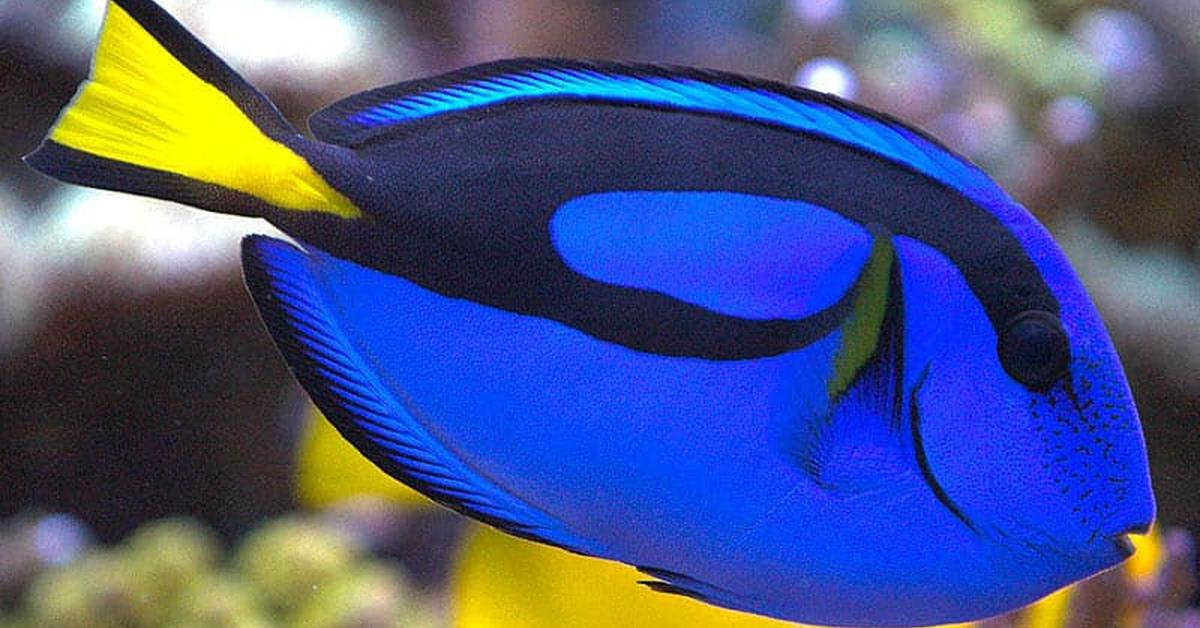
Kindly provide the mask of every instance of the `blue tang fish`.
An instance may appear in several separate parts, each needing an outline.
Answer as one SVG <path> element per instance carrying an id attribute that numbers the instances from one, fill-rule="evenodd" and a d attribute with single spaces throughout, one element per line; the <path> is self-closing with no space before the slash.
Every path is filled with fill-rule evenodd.
<path id="1" fill-rule="evenodd" d="M 385 471 L 441 503 L 517 536 L 637 566 L 653 589 L 777 618 L 836 625 L 905 625 L 970 620 L 1001 613 L 1119 563 L 1132 552 L 1126 533 L 1146 531 L 1155 513 L 1144 444 L 1130 392 L 1108 335 L 1068 262 L 1043 228 L 980 170 L 918 130 L 849 102 L 767 81 L 702 70 L 563 60 L 502 61 L 353 95 L 313 115 L 310 138 L 292 128 L 270 102 L 150 0 L 110 0 L 91 73 L 28 164 L 63 181 L 169 199 L 216 212 L 263 217 L 295 240 L 248 236 L 241 247 L 245 280 L 269 331 L 295 375 L 344 436 Z"/>

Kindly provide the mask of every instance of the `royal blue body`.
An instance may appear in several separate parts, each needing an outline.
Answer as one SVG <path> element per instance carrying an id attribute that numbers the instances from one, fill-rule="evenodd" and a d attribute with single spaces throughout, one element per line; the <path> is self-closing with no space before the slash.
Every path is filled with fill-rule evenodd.
<path id="1" fill-rule="evenodd" d="M 1094 309 L 1049 234 L 980 171 L 916 131 L 828 98 L 734 78 L 636 67 L 529 62 L 494 66 L 355 96 L 313 117 L 317 137 L 347 146 L 348 155 L 315 151 L 355 200 L 375 210 L 378 225 L 307 234 L 303 225 L 281 224 L 311 246 L 307 253 L 259 240 L 247 243 L 248 275 L 294 274 L 321 298 L 322 328 L 339 328 L 397 424 L 414 425 L 474 475 L 469 491 L 441 495 L 438 478 L 394 454 L 387 437 L 363 431 L 354 413 L 326 403 L 340 428 L 383 467 L 450 505 L 526 537 L 633 564 L 657 579 L 651 586 L 733 608 L 815 623 L 903 625 L 975 619 L 1012 609 L 1124 559 L 1124 533 L 1146 528 L 1154 512 L 1140 431 L 1119 364 Z M 265 308 L 270 328 L 309 350 L 284 350 L 292 363 L 310 365 L 309 388 L 321 388 L 325 370 L 309 336 Z M 872 303 L 864 287 L 873 271 L 887 272 L 887 297 Z M 275 257 L 303 257 L 302 271 L 273 270 Z M 876 249 L 889 252 L 891 266 L 870 270 Z M 365 174 L 388 185 L 355 187 L 348 178 Z M 877 322 L 873 335 L 849 324 L 858 315 Z M 838 360 L 851 364 L 848 382 L 839 381 Z"/>
<path id="2" fill-rule="evenodd" d="M 382 469 L 443 504 L 517 536 L 636 566 L 654 589 L 730 608 L 815 624 L 912 625 L 974 620 L 1010 610 L 1123 561 L 1130 551 L 1126 534 L 1148 530 L 1155 508 L 1137 412 L 1109 337 L 1080 283 L 1048 233 L 979 169 L 916 129 L 851 103 L 768 81 L 693 69 L 560 60 L 507 60 L 354 95 L 312 116 L 313 139 L 294 133 L 265 99 L 149 0 L 112 0 L 198 80 L 222 91 L 248 120 L 346 201 L 343 211 L 273 206 L 271 199 L 46 141 L 29 163 L 67 181 L 184 201 L 209 210 L 264 216 L 294 241 L 252 235 L 242 243 L 246 283 L 271 334 L 299 381 L 342 434 Z"/>

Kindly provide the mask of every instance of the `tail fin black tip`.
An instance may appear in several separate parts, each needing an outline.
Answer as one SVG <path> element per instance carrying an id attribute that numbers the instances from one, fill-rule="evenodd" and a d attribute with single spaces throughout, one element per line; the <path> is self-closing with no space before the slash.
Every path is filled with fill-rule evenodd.
<path id="1" fill-rule="evenodd" d="M 362 212 L 328 183 L 299 152 L 297 135 L 270 102 L 151 0 L 109 0 L 90 76 L 59 117 L 44 143 L 25 159 L 40 172 L 69 183 L 162 198 L 224 213 L 266 217 L 279 211 L 316 211 L 353 219 Z"/>
<path id="2" fill-rule="evenodd" d="M 67 183 L 99 189 L 129 193 L 176 202 L 222 213 L 259 218 L 271 208 L 260 199 L 251 195 L 177 174 L 104 158 L 64 146 L 52 140 L 45 140 L 37 149 L 22 158 L 25 163 L 42 174 Z"/>
<path id="3" fill-rule="evenodd" d="M 227 95 L 266 134 L 276 139 L 296 134 L 295 129 L 266 97 L 242 77 L 163 8 L 151 0 L 109 0 L 110 4 L 121 8 L 191 72 Z"/>

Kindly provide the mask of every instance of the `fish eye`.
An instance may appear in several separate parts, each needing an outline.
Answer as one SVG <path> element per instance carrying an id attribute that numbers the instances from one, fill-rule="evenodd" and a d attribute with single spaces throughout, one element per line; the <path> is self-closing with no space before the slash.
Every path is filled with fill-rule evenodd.
<path id="1" fill-rule="evenodd" d="M 1049 312 L 1039 311 L 1027 311 L 1014 316 L 999 337 L 998 352 L 1001 364 L 1009 375 L 1030 389 L 1043 392 L 1066 374 L 1070 359 L 1070 348 L 1068 338 L 1058 318 Z"/>

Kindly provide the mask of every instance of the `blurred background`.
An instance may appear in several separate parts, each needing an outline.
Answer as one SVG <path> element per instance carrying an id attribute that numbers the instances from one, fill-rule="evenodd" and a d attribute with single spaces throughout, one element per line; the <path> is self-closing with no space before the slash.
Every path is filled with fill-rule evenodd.
<path id="1" fill-rule="evenodd" d="M 164 6 L 270 97 L 300 129 L 308 113 L 352 92 L 496 58 L 533 55 L 626 59 L 703 66 L 757 75 L 838 94 L 915 123 L 982 166 L 1050 228 L 1071 258 L 1109 325 L 1142 414 L 1162 524 L 1200 531 L 1200 84 L 1200 3 L 1196 0 L 911 0 L 374 0 L 160 0 Z M 185 514 L 184 533 L 220 546 L 237 542 L 266 521 L 355 491 L 347 489 L 316 497 L 297 493 L 301 446 L 319 426 L 261 326 L 241 282 L 236 243 L 243 233 L 269 231 L 262 222 L 207 214 L 133 197 L 61 186 L 22 165 L 83 78 L 103 11 L 102 0 L 0 0 L 0 522 L 0 611 L 22 595 L 15 583 L 6 591 L 3 530 L 8 529 L 10 557 L 19 532 L 33 530 L 58 539 L 42 561 L 68 562 L 91 543 L 116 544 L 153 519 Z M 462 533 L 456 516 L 425 510 L 376 529 L 376 540 L 424 590 L 441 592 Z"/>

